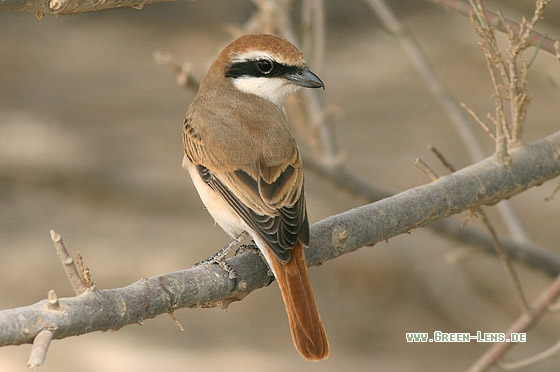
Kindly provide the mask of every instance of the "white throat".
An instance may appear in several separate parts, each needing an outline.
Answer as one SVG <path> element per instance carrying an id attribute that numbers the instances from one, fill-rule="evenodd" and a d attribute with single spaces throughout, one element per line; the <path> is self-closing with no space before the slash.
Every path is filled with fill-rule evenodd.
<path id="1" fill-rule="evenodd" d="M 280 108 L 282 108 L 288 96 L 296 92 L 300 87 L 291 83 L 284 78 L 258 77 L 239 77 L 231 80 L 236 88 L 243 92 L 256 95 L 260 97 L 268 100 L 276 105 Z"/>

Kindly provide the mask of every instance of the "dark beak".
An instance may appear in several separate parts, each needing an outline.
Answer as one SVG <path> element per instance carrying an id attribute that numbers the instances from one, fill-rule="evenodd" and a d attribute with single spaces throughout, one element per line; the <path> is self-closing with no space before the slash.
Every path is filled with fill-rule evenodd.
<path id="1" fill-rule="evenodd" d="M 304 87 L 309 88 L 325 88 L 324 84 L 319 77 L 306 67 L 303 67 L 296 72 L 289 74 L 285 76 L 288 80 L 294 84 Z"/>

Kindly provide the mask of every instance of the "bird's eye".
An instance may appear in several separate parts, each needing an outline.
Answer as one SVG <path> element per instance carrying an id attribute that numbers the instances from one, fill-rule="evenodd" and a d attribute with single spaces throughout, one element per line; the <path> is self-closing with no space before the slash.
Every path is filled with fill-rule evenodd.
<path id="1" fill-rule="evenodd" d="M 271 60 L 267 59 L 262 59 L 257 61 L 257 65 L 261 73 L 265 74 L 269 74 L 272 71 L 273 67 L 273 63 Z"/>

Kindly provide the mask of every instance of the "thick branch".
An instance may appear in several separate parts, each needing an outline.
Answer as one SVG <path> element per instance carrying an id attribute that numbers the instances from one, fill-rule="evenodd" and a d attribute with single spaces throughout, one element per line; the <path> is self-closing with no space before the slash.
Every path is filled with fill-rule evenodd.
<path id="1" fill-rule="evenodd" d="M 310 265 L 322 262 L 340 255 L 412 230 L 480 205 L 490 205 L 511 197 L 531 187 L 539 185 L 548 180 L 560 175 L 560 131 L 539 141 L 512 151 L 512 164 L 508 166 L 498 164 L 490 157 L 450 175 L 441 177 L 438 181 L 411 189 L 389 198 L 324 219 L 313 226 L 311 239 L 313 251 L 318 252 L 317 256 L 310 259 Z M 346 235 L 345 241 L 336 243 L 340 247 L 334 247 L 330 237 L 334 240 L 335 235 Z"/>
<path id="2" fill-rule="evenodd" d="M 429 184 L 414 188 L 392 197 L 330 217 L 313 225 L 311 231 L 311 245 L 306 253 L 308 265 L 316 265 L 341 255 L 392 237 L 479 205 L 495 203 L 560 175 L 560 132 L 512 152 L 511 166 L 499 165 L 489 158 Z M 216 266 L 209 268 L 203 266 L 141 280 L 123 288 L 97 291 L 76 297 L 58 299 L 58 307 L 48 306 L 48 299 L 26 307 L 0 311 L 0 346 L 30 343 L 44 329 L 52 331 L 54 340 L 100 330 L 116 329 L 126 325 L 136 323 L 179 308 L 221 304 L 226 307 L 231 301 L 240 300 L 252 291 L 269 284 L 268 269 L 259 256 L 249 252 L 227 260 L 238 274 L 237 286 L 232 289 L 232 282 L 226 273 Z"/>
<path id="3" fill-rule="evenodd" d="M 136 9 L 142 9 L 144 5 L 173 0 L 47 0 L 0 0 L 0 11 L 25 11 L 41 15 L 45 14 L 66 15 L 75 14 L 108 9 L 113 8 L 130 6 Z"/>
<path id="4" fill-rule="evenodd" d="M 239 276 L 237 288 L 232 288 L 232 282 L 224 271 L 215 264 L 211 267 L 203 266 L 144 279 L 122 288 L 95 291 L 75 297 L 58 299 L 58 308 L 50 309 L 48 299 L 29 306 L 0 311 L 0 346 L 32 343 L 36 335 L 43 330 L 52 330 L 54 340 L 96 331 L 106 331 L 110 329 L 117 329 L 130 324 L 136 324 L 164 313 L 185 307 L 211 306 L 220 305 L 226 306 L 229 302 L 242 299 L 248 293 L 269 283 L 268 269 L 259 256 L 249 252 L 228 260 Z"/>

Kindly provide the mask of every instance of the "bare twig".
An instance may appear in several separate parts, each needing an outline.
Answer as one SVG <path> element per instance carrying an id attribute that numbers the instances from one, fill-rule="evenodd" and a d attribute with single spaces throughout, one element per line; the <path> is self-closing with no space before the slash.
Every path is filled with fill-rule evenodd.
<path id="1" fill-rule="evenodd" d="M 102 10 L 120 7 L 132 7 L 136 9 L 143 9 L 144 5 L 172 0 L 51 0 L 47 1 L 35 0 L 0 0 L 0 11 L 25 11 L 37 14 L 37 18 L 42 18 L 44 14 L 65 15 L 75 14 Z"/>
<path id="2" fill-rule="evenodd" d="M 181 332 L 185 332 L 185 330 L 181 323 L 179 321 L 175 316 L 173 312 L 174 311 L 168 311 L 168 315 L 170 316 L 174 323 L 179 329 Z"/>
<path id="3" fill-rule="evenodd" d="M 522 53 L 532 45 L 533 29 L 536 24 L 542 17 L 542 13 L 549 0 L 537 0 L 536 9 L 530 22 L 523 18 L 519 25 L 505 19 L 501 13 L 497 16 L 508 35 L 509 45 L 505 58 L 495 37 L 495 30 L 494 25 L 491 21 L 493 14 L 486 11 L 481 0 L 469 0 L 471 18 L 475 31 L 481 40 L 479 44 L 484 53 L 494 90 L 495 115 L 488 117 L 495 127 L 495 156 L 497 161 L 507 165 L 511 161 L 509 152 L 522 144 L 523 127 L 530 98 L 526 90 L 528 64 Z M 522 242 L 529 242 L 530 238 L 509 203 L 501 203 L 500 208 L 507 211 L 502 216 L 514 238 Z M 542 46 L 545 40 L 542 36 L 536 45 Z M 506 102 L 509 102 L 509 112 L 506 114 Z M 473 115 L 480 124 L 481 121 Z"/>
<path id="4" fill-rule="evenodd" d="M 507 33 L 509 42 L 506 57 L 501 51 L 495 36 L 495 30 L 490 23 L 487 17 L 482 0 L 469 0 L 473 11 L 471 18 L 476 33 L 480 39 L 479 45 L 484 52 L 495 92 L 495 99 L 496 113 L 493 121 L 496 123 L 496 159 L 508 165 L 509 158 L 508 151 L 521 145 L 523 128 L 530 97 L 526 90 L 528 65 L 529 64 L 523 54 L 525 50 L 531 46 L 530 38 L 531 32 L 542 16 L 543 10 L 550 0 L 537 0 L 536 8 L 530 21 L 524 18 L 515 29 L 500 13 L 500 17 Z M 509 102 L 509 121 L 505 111 L 505 101 Z M 536 44 L 542 46 L 543 38 Z"/>
<path id="5" fill-rule="evenodd" d="M 480 218 L 490 235 L 498 257 L 500 260 L 513 286 L 523 311 L 529 311 L 529 305 L 525 295 L 522 289 L 521 283 L 517 273 L 509 257 L 505 252 L 492 223 L 481 206 L 479 206 L 471 209 L 472 214 Z M 453 173 L 456 169 L 446 158 L 443 153 L 433 146 L 430 146 L 430 149 L 448 170 Z"/>
<path id="6" fill-rule="evenodd" d="M 503 247 L 497 235 L 496 230 L 485 212 L 481 207 L 473 208 L 473 210 L 482 221 L 489 232 L 499 258 L 513 286 L 523 311 L 529 311 L 529 304 L 525 295 L 518 275 L 510 259 L 505 252 Z"/>
<path id="7" fill-rule="evenodd" d="M 540 49 L 556 57 L 560 62 L 560 55 L 558 52 L 559 48 L 555 45 L 560 44 L 560 40 L 556 40 L 540 33 L 530 28 L 527 39 L 531 47 L 532 46 L 536 47 L 538 44 Z M 488 24 L 501 32 L 507 32 L 507 27 L 511 28 L 514 33 L 519 34 L 520 24 L 514 21 L 484 9 L 485 16 L 488 21 Z M 473 10 L 472 6 L 467 1 L 461 0 L 425 0 L 451 10 L 468 17 L 472 14 Z"/>
<path id="8" fill-rule="evenodd" d="M 544 360 L 556 354 L 560 351 L 560 341 L 549 348 L 531 357 L 515 362 L 507 363 L 501 362 L 497 362 L 497 365 L 501 368 L 506 370 L 510 370 L 517 369 L 529 366 L 535 364 Z"/>
<path id="9" fill-rule="evenodd" d="M 34 369 L 43 364 L 50 344 L 53 337 L 53 330 L 45 329 L 40 331 L 34 339 L 30 357 L 27 364 L 29 368 Z"/>
<path id="10" fill-rule="evenodd" d="M 451 173 L 453 173 L 457 171 L 456 167 L 449 162 L 443 154 L 443 153 L 438 150 L 435 146 L 429 146 L 428 148 L 438 159 Z"/>
<path id="11" fill-rule="evenodd" d="M 480 40 L 479 45 L 483 51 L 494 90 L 495 115 L 492 121 L 495 123 L 495 158 L 501 163 L 506 165 L 510 163 L 508 143 L 508 124 L 504 109 L 504 100 L 510 97 L 508 95 L 509 80 L 508 69 L 496 40 L 494 30 L 488 23 L 481 0 L 469 0 L 474 11 L 471 17 L 475 32 L 479 37 Z"/>
<path id="12" fill-rule="evenodd" d="M 465 104 L 461 102 L 461 105 L 471 116 L 483 129 L 490 138 L 495 141 L 496 140 L 496 136 L 495 135 L 486 124 L 480 119 L 476 113 Z M 491 117 L 488 119 L 492 119 Z"/>
<path id="13" fill-rule="evenodd" d="M 560 190 L 560 182 L 559 182 L 554 189 L 551 194 L 544 199 L 545 201 L 549 201 L 555 198 L 558 193 Z"/>
<path id="14" fill-rule="evenodd" d="M 511 333 L 520 333 L 525 332 L 533 326 L 547 310 L 560 293 L 560 276 L 558 276 L 546 290 L 542 292 L 535 302 L 530 307 L 530 311 L 522 314 L 508 329 L 505 333 L 506 339 L 511 340 Z M 505 341 L 494 345 L 485 353 L 469 368 L 468 372 L 481 372 L 486 371 L 496 363 L 515 343 Z"/>
<path id="15" fill-rule="evenodd" d="M 74 261 L 66 249 L 62 240 L 61 236 L 53 230 L 50 230 L 51 238 L 54 244 L 59 258 L 63 266 L 68 279 L 76 295 L 80 295 L 85 293 L 88 291 L 88 287 L 83 279 L 80 275 Z"/>
<path id="16" fill-rule="evenodd" d="M 426 163 L 421 159 L 417 158 L 415 161 L 414 165 L 422 171 L 427 177 L 430 181 L 434 182 L 438 180 L 439 178 L 433 169 Z"/>

